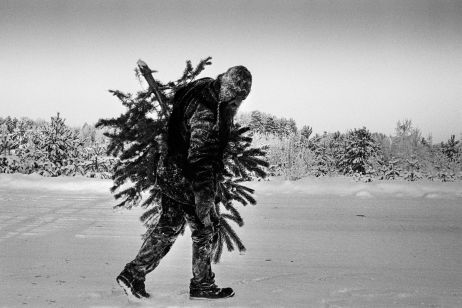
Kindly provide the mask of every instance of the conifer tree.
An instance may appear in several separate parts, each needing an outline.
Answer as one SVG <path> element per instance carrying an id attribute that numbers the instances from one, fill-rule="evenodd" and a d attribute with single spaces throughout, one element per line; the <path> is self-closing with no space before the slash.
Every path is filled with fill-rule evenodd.
<path id="1" fill-rule="evenodd" d="M 380 148 L 373 138 L 371 133 L 364 127 L 360 129 L 355 129 L 349 132 L 346 137 L 345 150 L 344 154 L 342 156 L 342 160 L 341 165 L 345 173 L 354 173 L 365 174 L 367 169 L 371 166 L 370 159 L 379 155 Z"/>
<path id="2" fill-rule="evenodd" d="M 446 142 L 441 142 L 441 147 L 442 151 L 447 157 L 450 161 L 452 161 L 456 160 L 459 153 L 458 143 L 461 142 L 455 139 L 455 135 L 451 135 L 450 139 L 445 143 Z"/>
<path id="3" fill-rule="evenodd" d="M 278 134 L 278 126 L 276 120 L 277 119 L 273 116 L 269 116 L 266 121 L 264 128 L 265 133 L 270 134 L 278 135 L 280 136 L 282 135 Z"/>
<path id="4" fill-rule="evenodd" d="M 255 132 L 263 133 L 265 132 L 264 127 L 264 118 L 263 114 L 259 111 L 253 111 L 250 116 L 250 121 L 249 125 L 251 129 Z"/>
<path id="5" fill-rule="evenodd" d="M 9 116 L 8 115 L 5 121 L 5 122 L 7 129 L 8 133 L 12 133 L 14 129 L 15 128 L 18 121 L 16 118 L 12 118 Z"/>
<path id="6" fill-rule="evenodd" d="M 311 136 L 313 131 L 312 127 L 305 125 L 304 125 L 301 130 L 300 132 L 301 138 L 304 143 L 307 143 L 309 140 Z"/>
<path id="7" fill-rule="evenodd" d="M 8 126 L 5 122 L 4 124 L 0 125 L 0 154 L 9 155 L 11 152 L 12 144 L 12 140 L 11 135 L 8 130 Z"/>
<path id="8" fill-rule="evenodd" d="M 115 207 L 122 207 L 130 209 L 134 206 L 140 206 L 147 209 L 140 219 L 148 229 L 145 236 L 149 234 L 150 228 L 154 227 L 160 214 L 160 203 L 162 191 L 157 182 L 157 167 L 166 153 L 166 142 L 168 118 L 172 111 L 174 94 L 181 87 L 193 81 L 211 62 L 211 56 L 200 61 L 194 69 L 190 61 L 186 61 L 186 67 L 182 75 L 178 80 L 163 83 L 151 76 L 153 72 L 142 60 L 138 61 L 138 67 L 135 71 L 137 76 L 145 78 L 149 86 L 147 90 L 142 90 L 134 95 L 116 90 L 109 91 L 118 98 L 127 109 L 125 113 L 116 118 L 99 120 L 95 127 L 105 127 L 110 129 L 104 134 L 110 139 L 107 154 L 119 158 L 113 170 L 112 178 L 115 183 L 111 189 L 116 199 L 120 201 Z M 232 201 L 235 201 L 244 205 L 257 203 L 252 196 L 254 191 L 241 183 L 253 177 L 262 177 L 266 175 L 264 169 L 268 165 L 264 159 L 265 152 L 260 149 L 251 148 L 252 137 L 246 134 L 249 129 L 235 124 L 231 130 L 230 142 L 225 151 L 225 171 L 220 177 L 216 210 L 220 215 L 220 225 L 215 248 L 214 262 L 218 262 L 222 253 L 224 244 L 230 252 L 236 245 L 239 251 L 245 250 L 245 246 L 231 226 L 230 221 L 243 225 L 243 220 Z"/>
<path id="9" fill-rule="evenodd" d="M 48 163 L 52 164 L 52 168 L 48 170 L 52 176 L 59 176 L 62 172 L 61 168 L 66 162 L 69 159 L 75 158 L 78 153 L 78 147 L 82 144 L 77 132 L 67 127 L 63 118 L 61 118 L 58 112 L 56 117 L 51 117 L 51 123 L 43 126 L 39 135 L 38 136 L 38 149 L 42 154 Z"/>

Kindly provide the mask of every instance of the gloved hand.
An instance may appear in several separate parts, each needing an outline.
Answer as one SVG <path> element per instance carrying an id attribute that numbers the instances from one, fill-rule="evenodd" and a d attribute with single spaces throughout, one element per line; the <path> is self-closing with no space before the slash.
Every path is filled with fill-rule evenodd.
<path id="1" fill-rule="evenodd" d="M 208 194 L 203 192 L 198 192 L 194 194 L 195 200 L 195 212 L 200 221 L 206 226 L 212 226 L 211 220 L 210 217 L 210 211 L 213 207 L 213 201 L 212 197 Z"/>
<path id="2" fill-rule="evenodd" d="M 220 223 L 220 217 L 216 211 L 215 204 L 212 198 L 201 194 L 195 194 L 195 208 L 196 214 L 202 223 L 205 227 L 211 226 L 214 231 L 219 229 Z"/>

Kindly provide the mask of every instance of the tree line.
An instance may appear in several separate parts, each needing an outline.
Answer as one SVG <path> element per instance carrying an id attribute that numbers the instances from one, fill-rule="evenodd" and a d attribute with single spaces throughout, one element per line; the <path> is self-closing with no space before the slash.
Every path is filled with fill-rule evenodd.
<path id="1" fill-rule="evenodd" d="M 446 141 L 434 144 L 431 137 L 423 137 L 421 131 L 413 125 L 412 121 L 408 119 L 397 122 L 394 134 L 390 136 L 380 133 L 372 133 L 365 127 L 353 129 L 343 133 L 338 131 L 333 133 L 313 134 L 313 128 L 305 125 L 299 130 L 292 130 L 287 137 L 287 130 L 281 128 L 278 132 L 274 133 L 265 127 L 265 121 L 256 120 L 251 114 L 240 118 L 246 120 L 246 125 L 259 128 L 254 130 L 254 142 L 266 148 L 270 165 L 270 174 L 283 176 L 289 179 L 298 179 L 305 176 L 326 176 L 342 175 L 353 176 L 365 181 L 370 181 L 374 179 L 402 179 L 412 181 L 423 179 L 447 181 L 462 179 L 462 142 L 453 135 Z"/>
<path id="2" fill-rule="evenodd" d="M 89 177 L 110 178 L 112 168 L 116 159 L 106 155 L 108 141 L 101 130 L 97 130 L 94 126 L 85 124 L 80 128 L 72 128 L 67 125 L 59 113 L 48 121 L 40 120 L 35 121 L 25 117 L 19 119 L 10 117 L 0 118 L 0 173 L 21 173 L 28 174 L 35 173 L 45 176 L 55 176 L 66 175 L 70 176 L 81 175 Z"/>
<path id="3" fill-rule="evenodd" d="M 314 134 L 312 127 L 304 125 L 300 130 L 293 119 L 282 118 L 258 111 L 247 113 L 240 113 L 235 120 L 242 125 L 250 127 L 254 146 L 261 147 L 267 152 L 266 158 L 270 164 L 269 175 L 282 176 L 292 180 L 308 176 L 321 176 L 350 175 L 366 181 L 374 179 L 403 179 L 411 181 L 422 179 L 449 181 L 462 179 L 462 140 L 453 135 L 446 141 L 434 144 L 431 137 L 424 138 L 419 129 L 414 126 L 411 120 L 397 121 L 394 135 L 388 136 L 382 133 L 372 133 L 365 127 L 342 132 Z M 118 159 L 106 154 L 109 142 L 102 129 L 97 129 L 92 125 L 85 124 L 80 128 L 70 128 L 59 113 L 48 121 L 35 121 L 25 118 L 0 117 L 0 173 L 37 173 L 45 176 L 78 175 L 93 177 L 110 178 L 112 169 Z"/>

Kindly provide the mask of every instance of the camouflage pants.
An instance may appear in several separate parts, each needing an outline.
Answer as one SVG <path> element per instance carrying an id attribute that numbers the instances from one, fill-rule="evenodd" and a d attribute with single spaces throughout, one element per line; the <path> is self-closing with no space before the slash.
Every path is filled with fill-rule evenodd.
<path id="1" fill-rule="evenodd" d="M 192 245 L 193 249 L 192 260 L 192 269 L 193 277 L 190 283 L 190 288 L 203 290 L 214 286 L 214 274 L 211 269 L 212 248 L 213 228 L 204 226 L 196 215 L 193 207 L 181 204 L 167 197 L 162 197 L 162 214 L 156 227 L 143 243 L 135 259 L 126 265 L 126 269 L 138 279 L 144 280 L 146 275 L 157 267 L 160 261 L 168 252 L 178 236 L 182 231 L 186 222 L 189 224 L 192 235 Z"/>

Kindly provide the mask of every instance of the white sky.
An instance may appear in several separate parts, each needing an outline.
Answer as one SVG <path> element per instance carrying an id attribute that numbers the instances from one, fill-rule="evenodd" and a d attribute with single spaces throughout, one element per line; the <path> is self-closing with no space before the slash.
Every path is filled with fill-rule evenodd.
<path id="1" fill-rule="evenodd" d="M 259 110 L 296 120 L 299 127 L 306 124 L 312 126 L 315 132 L 346 130 L 365 126 L 372 131 L 392 134 L 397 121 L 410 118 L 425 136 L 432 133 L 435 141 L 446 139 L 452 134 L 462 134 L 462 1 L 347 1 L 235 1 L 228 3 L 221 1 L 20 1 L 0 0 L 0 116 L 24 116 L 47 119 L 59 111 L 69 124 L 95 123 L 101 117 L 112 117 L 123 111 L 120 103 L 106 91 L 112 89 L 134 92 L 140 89 L 133 70 L 138 59 L 142 59 L 159 72 L 158 77 L 164 81 L 178 78 L 184 67 L 185 60 L 190 59 L 195 63 L 201 58 L 213 56 L 213 64 L 203 75 L 214 77 L 231 66 L 241 64 L 249 67 L 254 79 L 252 92 L 242 107 L 243 111 Z"/>

